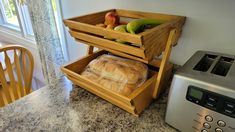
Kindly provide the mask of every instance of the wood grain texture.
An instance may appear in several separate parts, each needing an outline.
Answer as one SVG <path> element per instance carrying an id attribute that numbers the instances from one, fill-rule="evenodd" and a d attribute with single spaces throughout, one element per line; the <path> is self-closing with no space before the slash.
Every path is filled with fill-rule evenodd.
<path id="1" fill-rule="evenodd" d="M 19 57 L 17 54 L 16 50 L 14 50 L 14 55 L 15 67 L 17 75 L 18 81 L 20 92 L 20 97 L 22 97 L 26 95 L 25 90 L 23 87 L 23 79 L 21 78 L 23 78 L 21 70 L 20 62 Z"/>
<path id="2" fill-rule="evenodd" d="M 26 57 L 23 57 L 21 58 L 22 62 L 22 70 L 23 76 L 28 76 L 27 75 L 27 62 Z M 27 81 L 27 78 L 25 77 L 24 78 L 24 83 L 28 82 Z M 26 53 L 22 53 L 22 56 L 26 56 Z"/>
<path id="3" fill-rule="evenodd" d="M 72 37 L 73 36 L 75 38 L 95 44 L 98 46 L 100 45 L 101 46 L 106 47 L 110 49 L 114 49 L 115 47 L 115 50 L 122 52 L 128 53 L 132 55 L 144 58 L 145 57 L 144 50 L 144 49 L 131 46 L 123 44 L 118 43 L 114 41 L 110 41 L 110 40 L 98 37 L 84 33 L 73 31 L 69 31 Z"/>
<path id="4" fill-rule="evenodd" d="M 175 46 L 180 36 L 183 24 L 184 24 L 185 19 L 184 17 L 180 17 L 175 20 L 170 21 L 164 24 L 158 26 L 148 31 L 141 33 L 143 36 L 143 41 L 145 49 L 146 56 L 150 62 L 155 56 L 160 56 L 165 49 L 169 34 L 171 29 L 176 29 L 176 34 L 173 39 L 172 42 L 174 46 Z"/>
<path id="5" fill-rule="evenodd" d="M 161 87 L 160 87 L 162 84 L 164 80 L 165 73 L 167 68 L 168 62 L 170 55 L 172 47 L 174 35 L 176 34 L 176 29 L 172 29 L 170 32 L 166 46 L 163 56 L 160 67 L 158 76 L 156 82 L 155 88 L 153 93 L 153 97 L 156 98 L 157 98 L 161 90 Z"/>
<path id="6" fill-rule="evenodd" d="M 15 100 L 19 99 L 19 97 L 20 97 L 17 91 L 16 81 L 14 77 L 12 66 L 12 64 L 9 57 L 6 52 L 6 50 L 4 51 L 5 59 L 6 68 L 10 81 L 10 87 L 13 89 L 9 89 L 13 91 L 14 97 L 13 95 L 14 99 Z"/>
<path id="7" fill-rule="evenodd" d="M 148 60 L 144 59 L 143 59 L 139 57 L 134 56 L 120 51 L 114 50 L 111 48 L 105 47 L 98 45 L 88 42 L 82 40 L 76 39 L 76 41 L 83 43 L 88 45 L 97 47 L 97 48 L 105 50 L 110 52 L 111 53 L 116 55 L 119 56 L 127 58 L 138 61 L 145 63 L 148 63 Z"/>
<path id="8" fill-rule="evenodd" d="M 2 98 L 6 100 L 10 103 L 14 101 L 14 99 L 12 95 L 10 94 L 13 92 L 10 92 L 9 85 L 7 82 L 6 77 L 3 75 L 5 75 L 2 64 L 0 62 L 0 72 L 1 76 L 0 77 L 0 81 L 2 85 L 1 86 L 1 92 Z M 5 102 L 4 104 L 6 104 Z"/>
<path id="9" fill-rule="evenodd" d="M 111 10 L 100 11 L 95 13 L 91 13 L 84 15 L 78 16 L 80 17 L 75 17 L 67 19 L 68 20 L 70 20 L 80 22 L 89 24 L 94 25 L 98 23 L 104 23 L 104 18 L 107 12 L 116 11 L 113 9 L 109 9 Z M 63 21 L 66 23 L 66 20 Z M 90 17 L 87 17 L 88 16 Z"/>
<path id="10" fill-rule="evenodd" d="M 3 106 L 8 104 L 30 93 L 31 91 L 31 84 L 32 80 L 34 63 L 32 55 L 28 50 L 21 46 L 17 45 L 8 45 L 0 48 L 0 52 L 3 52 L 5 57 L 5 61 L 4 62 L 0 62 L 0 75 L 1 73 L 0 80 L 1 84 L 1 89 L 0 91 L 3 99 L 4 105 L 1 106 Z M 14 59 L 13 64 L 8 55 L 8 51 L 13 51 L 14 56 L 13 59 Z M 4 70 L 1 63 L 5 63 L 6 67 L 6 73 Z M 7 77 L 8 75 L 9 79 L 8 81 Z"/>
<path id="11" fill-rule="evenodd" d="M 145 108 L 149 106 L 149 105 L 152 101 L 153 99 L 152 95 L 154 88 L 154 83 L 156 79 L 156 78 L 158 75 L 158 73 L 155 73 L 151 78 L 147 80 L 144 84 L 133 92 L 130 96 L 131 99 L 133 104 L 134 105 L 136 109 L 136 113 L 139 115 Z"/>
<path id="12" fill-rule="evenodd" d="M 78 79 L 73 78 L 68 76 L 69 79 L 72 80 L 73 83 L 78 85 L 84 88 L 90 92 L 97 95 L 98 96 L 112 103 L 121 108 L 122 108 L 130 113 L 134 114 L 135 116 L 135 108 L 133 106 L 129 105 L 128 105 L 124 103 L 119 99 L 114 98 L 113 99 L 112 94 L 108 94 L 94 88 L 93 85 L 88 84 L 83 82 L 84 81 L 81 81 Z"/>
<path id="13" fill-rule="evenodd" d="M 143 19 L 141 18 L 155 19 L 167 21 L 173 20 L 179 18 L 177 17 L 182 17 L 180 16 L 166 14 L 154 13 L 149 12 L 135 11 L 120 9 L 116 9 L 114 10 L 118 13 L 117 14 L 123 17 L 126 17 L 140 19 L 138 18 Z"/>
<path id="14" fill-rule="evenodd" d="M 108 38 L 113 38 L 123 40 L 127 42 L 134 43 L 135 45 L 142 46 L 141 37 L 142 36 L 126 33 L 117 31 L 104 28 L 93 25 L 91 25 L 84 23 L 79 22 L 70 20 L 64 20 L 65 25 L 69 27 L 70 30 L 76 30 L 80 32 L 84 32 L 97 35 L 104 37 L 104 36 Z"/>

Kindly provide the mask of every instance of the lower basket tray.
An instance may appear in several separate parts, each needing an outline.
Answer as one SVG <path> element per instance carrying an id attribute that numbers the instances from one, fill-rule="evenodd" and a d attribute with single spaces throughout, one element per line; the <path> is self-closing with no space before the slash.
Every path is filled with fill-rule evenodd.
<path id="1" fill-rule="evenodd" d="M 151 67 L 149 71 L 149 76 L 146 82 L 144 83 L 138 88 L 134 91 L 128 96 L 124 96 L 107 89 L 102 87 L 102 86 L 87 79 L 80 75 L 80 74 L 89 63 L 90 62 L 94 59 L 103 54 L 109 53 L 106 51 L 102 50 L 86 56 L 76 61 L 64 66 L 61 68 L 62 70 L 66 75 L 74 84 L 78 85 L 83 88 L 100 97 L 133 114 L 137 116 L 147 107 L 148 107 L 151 102 L 153 99 L 153 92 L 155 87 L 156 81 L 158 74 L 157 69 L 158 71 L 158 68 L 150 66 Z M 167 71 L 168 74 L 165 75 L 165 78 L 169 78 L 171 71 L 172 67 L 169 67 Z"/>

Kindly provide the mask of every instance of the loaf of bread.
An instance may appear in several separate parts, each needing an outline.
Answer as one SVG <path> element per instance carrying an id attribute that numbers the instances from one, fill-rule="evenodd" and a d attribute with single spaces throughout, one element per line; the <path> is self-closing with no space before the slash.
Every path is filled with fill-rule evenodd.
<path id="1" fill-rule="evenodd" d="M 104 78 L 103 78 L 96 74 L 88 70 L 85 71 L 81 74 L 82 76 L 87 78 L 100 85 L 103 87 L 113 91 L 119 94 L 126 96 L 130 95 L 134 90 L 135 90 L 136 86 L 135 84 L 127 84 L 118 82 Z"/>
<path id="2" fill-rule="evenodd" d="M 118 93 L 122 95 L 127 96 L 129 95 L 144 82 L 145 82 L 147 78 L 148 68 L 146 65 L 140 62 L 127 59 L 111 55 L 103 55 L 95 59 L 89 63 L 85 70 L 81 73 L 82 76 L 87 78 L 92 81 L 102 86 Z"/>
<path id="3" fill-rule="evenodd" d="M 140 62 L 122 58 L 110 55 L 103 55 L 98 58 L 90 62 L 90 63 L 88 66 L 89 70 L 105 78 L 119 82 L 125 82 L 129 84 L 135 84 L 139 82 L 143 82 L 144 78 L 145 80 L 147 76 L 148 69 L 146 65 Z"/>

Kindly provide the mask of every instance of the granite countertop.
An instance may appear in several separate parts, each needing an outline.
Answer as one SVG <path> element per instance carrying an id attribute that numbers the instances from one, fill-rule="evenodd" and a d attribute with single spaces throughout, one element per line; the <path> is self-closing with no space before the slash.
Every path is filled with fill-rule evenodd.
<path id="1" fill-rule="evenodd" d="M 176 130 L 168 125 L 164 122 L 164 118 L 166 109 L 167 97 L 168 90 L 165 91 L 158 100 L 156 100 L 139 116 L 141 117 L 136 117 L 104 100 L 78 87 L 79 86 L 72 85 L 70 81 L 63 77 L 59 82 L 54 85 L 45 87 L 38 90 L 23 98 L 3 108 L 0 108 L 0 131 L 22 132 L 31 131 L 63 131 L 61 132 L 70 131 L 144 131 L 151 132 L 149 131 L 160 132 L 175 132 Z"/>

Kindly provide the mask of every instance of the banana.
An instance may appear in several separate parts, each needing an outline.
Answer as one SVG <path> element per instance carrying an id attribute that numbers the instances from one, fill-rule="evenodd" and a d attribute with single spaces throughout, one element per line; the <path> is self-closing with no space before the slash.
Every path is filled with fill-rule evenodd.
<path id="1" fill-rule="evenodd" d="M 120 25 L 116 27 L 113 29 L 116 31 L 124 32 L 127 32 L 126 29 L 127 26 L 125 25 Z M 124 41 L 119 39 L 116 39 L 116 42 L 123 43 L 123 44 L 127 42 Z"/>
<path id="2" fill-rule="evenodd" d="M 144 30 L 144 26 L 147 25 L 159 25 L 163 23 L 163 22 L 162 20 L 150 19 L 136 19 L 138 20 L 134 20 L 132 21 L 127 24 L 127 28 L 126 28 L 129 33 L 134 34 L 138 33 Z"/>

